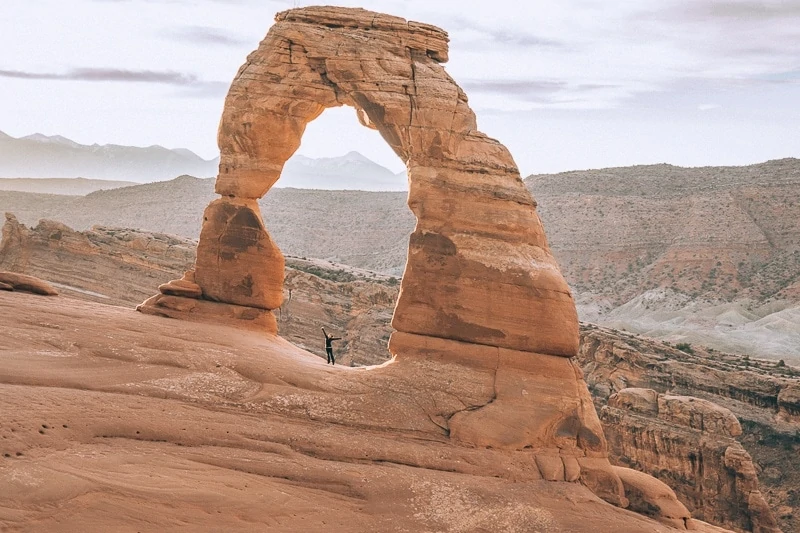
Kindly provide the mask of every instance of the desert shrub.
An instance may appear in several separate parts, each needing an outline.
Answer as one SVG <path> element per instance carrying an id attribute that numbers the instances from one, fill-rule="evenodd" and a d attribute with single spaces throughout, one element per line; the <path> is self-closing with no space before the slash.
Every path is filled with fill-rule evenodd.
<path id="1" fill-rule="evenodd" d="M 689 343 L 677 343 L 675 346 L 677 349 L 686 353 L 692 354 L 695 352 L 694 351 Z"/>

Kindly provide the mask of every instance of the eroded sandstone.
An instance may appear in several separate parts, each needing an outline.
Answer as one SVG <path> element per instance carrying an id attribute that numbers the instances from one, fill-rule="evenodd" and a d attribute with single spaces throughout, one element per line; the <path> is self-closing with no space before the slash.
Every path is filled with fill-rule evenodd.
<path id="1" fill-rule="evenodd" d="M 430 360 L 464 365 L 465 372 L 492 379 L 491 397 L 483 405 L 437 407 L 431 418 L 455 444 L 512 451 L 528 450 L 542 477 L 555 481 L 583 481 L 605 499 L 626 506 L 623 491 L 607 460 L 606 442 L 580 369 L 569 360 L 578 349 L 577 315 L 572 296 L 551 253 L 535 205 L 507 148 L 479 131 L 465 94 L 440 64 L 447 60 L 447 33 L 435 27 L 360 9 L 313 7 L 283 11 L 259 46 L 240 69 L 227 94 L 218 136 L 221 158 L 215 191 L 221 196 L 205 209 L 193 277 L 160 286 L 161 293 L 138 306 L 142 312 L 198 321 L 235 323 L 241 317 L 246 326 L 275 334 L 271 311 L 282 308 L 285 259 L 265 228 L 256 203 L 278 181 L 283 166 L 299 146 L 306 125 L 329 107 L 353 106 L 362 125 L 376 129 L 407 166 L 410 190 L 407 203 L 417 220 L 392 321 L 394 331 L 388 349 L 398 361 Z M 442 381 L 439 386 L 445 390 L 454 384 Z"/>
<path id="2" fill-rule="evenodd" d="M 408 260 L 393 320 L 396 331 L 529 352 L 571 357 L 578 351 L 577 320 L 573 299 L 551 254 L 532 199 L 507 148 L 479 132 L 466 96 L 440 64 L 447 60 L 447 34 L 442 29 L 360 9 L 314 7 L 279 12 L 275 24 L 238 73 L 227 95 L 218 137 L 222 157 L 215 190 L 223 197 L 207 207 L 197 254 L 196 279 L 204 299 L 263 309 L 280 308 L 283 278 L 282 257 L 262 223 L 255 201 L 269 191 L 278 179 L 284 164 L 299 146 L 306 125 L 327 108 L 345 105 L 354 107 L 362 123 L 377 130 L 408 167 L 410 189 L 408 204 L 418 221 L 409 243 Z"/>
<path id="3" fill-rule="evenodd" d="M 19 291 L 30 292 L 36 294 L 48 296 L 53 296 L 58 295 L 58 291 L 51 285 L 47 282 L 36 277 L 12 272 L 0 271 L 0 290 L 13 291 Z"/>
<path id="4" fill-rule="evenodd" d="M 635 494 L 642 493 L 641 485 L 655 486 L 656 481 L 635 483 L 632 491 L 627 478 L 636 479 L 643 472 L 656 476 L 675 489 L 681 502 L 687 506 L 694 517 L 731 528 L 762 533 L 776 533 L 780 531 L 774 516 L 760 491 L 755 467 L 751 457 L 734 437 L 742 434 L 741 426 L 732 412 L 709 401 L 691 397 L 661 394 L 645 389 L 623 389 L 612 396 L 600 412 L 606 434 L 615 457 L 622 463 L 641 472 L 621 477 L 627 496 L 635 501 L 642 500 Z M 671 519 L 687 519 L 690 514 L 676 514 L 675 509 L 666 514 L 654 514 Z"/>

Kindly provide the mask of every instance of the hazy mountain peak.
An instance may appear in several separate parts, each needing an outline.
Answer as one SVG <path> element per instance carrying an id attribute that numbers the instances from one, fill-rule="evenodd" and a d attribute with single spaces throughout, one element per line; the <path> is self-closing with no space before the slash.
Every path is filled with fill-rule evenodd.
<path id="1" fill-rule="evenodd" d="M 362 154 L 356 151 L 350 151 L 341 158 L 346 161 L 360 162 L 364 162 L 376 164 L 371 160 Z"/>
<path id="2" fill-rule="evenodd" d="M 22 137 L 19 139 L 41 143 L 62 145 L 76 148 L 83 146 L 78 143 L 62 136 L 58 135 L 49 136 L 39 133 L 34 133 L 34 134 Z"/>
<path id="3" fill-rule="evenodd" d="M 171 151 L 184 157 L 193 158 L 201 158 L 201 157 L 192 151 L 188 149 L 184 148 L 174 148 L 176 149 L 171 149 Z"/>

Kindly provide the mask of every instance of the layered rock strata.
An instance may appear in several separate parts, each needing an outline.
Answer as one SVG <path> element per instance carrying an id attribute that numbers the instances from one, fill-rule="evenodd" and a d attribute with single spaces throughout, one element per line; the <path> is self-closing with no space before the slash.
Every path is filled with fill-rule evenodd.
<path id="1" fill-rule="evenodd" d="M 581 325 L 581 348 L 578 357 L 597 408 L 602 409 L 614 394 L 626 388 L 652 389 L 663 395 L 699 397 L 731 411 L 742 425 L 742 434 L 736 437 L 752 458 L 759 480 L 758 489 L 767 501 L 781 528 L 787 532 L 800 530 L 800 490 L 800 464 L 797 459 L 800 448 L 800 406 L 797 402 L 797 392 L 800 388 L 800 368 L 694 346 L 683 351 L 666 344 L 623 332 L 590 325 Z M 697 517 L 704 517 L 719 524 L 747 523 L 749 508 L 743 506 L 713 505 L 715 485 L 711 484 L 706 499 L 707 509 L 696 509 L 682 495 L 704 490 L 694 476 L 672 476 L 669 471 L 652 464 L 645 469 L 672 487 Z M 652 457 L 652 441 L 637 439 L 635 432 L 626 433 L 623 439 L 630 439 L 628 446 L 643 449 L 638 458 Z M 722 460 L 704 465 L 704 473 L 713 479 L 732 479 Z M 614 464 L 629 465 L 625 450 L 612 442 L 610 457 Z M 676 427 L 694 439 L 707 439 L 710 433 L 683 425 Z M 616 428 L 615 419 L 603 416 L 601 421 L 607 436 L 625 430 Z M 688 472 L 694 468 L 688 458 L 675 455 L 672 460 L 681 463 L 679 471 Z M 675 440 L 679 449 L 688 450 L 692 445 L 682 442 L 683 436 L 676 432 L 669 440 Z M 653 411 L 645 416 L 657 418 Z"/>
<path id="2" fill-rule="evenodd" d="M 760 491 L 754 464 L 750 456 L 735 438 L 742 434 L 742 429 L 736 417 L 729 410 L 699 398 L 661 394 L 651 389 L 628 388 L 612 395 L 601 414 L 606 434 L 615 457 L 626 466 L 658 477 L 676 490 L 679 498 L 696 518 L 739 530 L 761 533 L 780 533 L 776 520 Z M 631 491 L 626 489 L 626 494 L 632 498 Z"/>
<path id="3" fill-rule="evenodd" d="M 408 167 L 410 190 L 408 204 L 418 221 L 410 240 L 408 260 L 392 325 L 397 331 L 532 352 L 572 357 L 577 349 L 577 319 L 572 297 L 549 250 L 534 201 L 521 181 L 517 167 L 506 147 L 480 133 L 465 95 L 440 64 L 447 60 L 447 34 L 436 27 L 357 9 L 305 8 L 278 13 L 275 25 L 238 73 L 227 96 L 219 131 L 221 162 L 215 191 L 222 196 L 206 208 L 194 273 L 204 299 L 267 310 L 279 308 L 282 298 L 283 258 L 263 225 L 256 202 L 276 183 L 285 162 L 298 149 L 305 126 L 327 108 L 345 105 L 354 107 L 362 124 L 377 130 Z"/>

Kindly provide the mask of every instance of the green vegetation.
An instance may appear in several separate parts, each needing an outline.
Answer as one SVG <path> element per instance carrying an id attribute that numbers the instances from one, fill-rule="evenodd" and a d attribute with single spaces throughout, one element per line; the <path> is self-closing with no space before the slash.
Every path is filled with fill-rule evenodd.
<path id="1" fill-rule="evenodd" d="M 694 351 L 689 343 L 678 343 L 674 346 L 679 350 L 685 352 L 685 353 L 694 354 Z"/>

